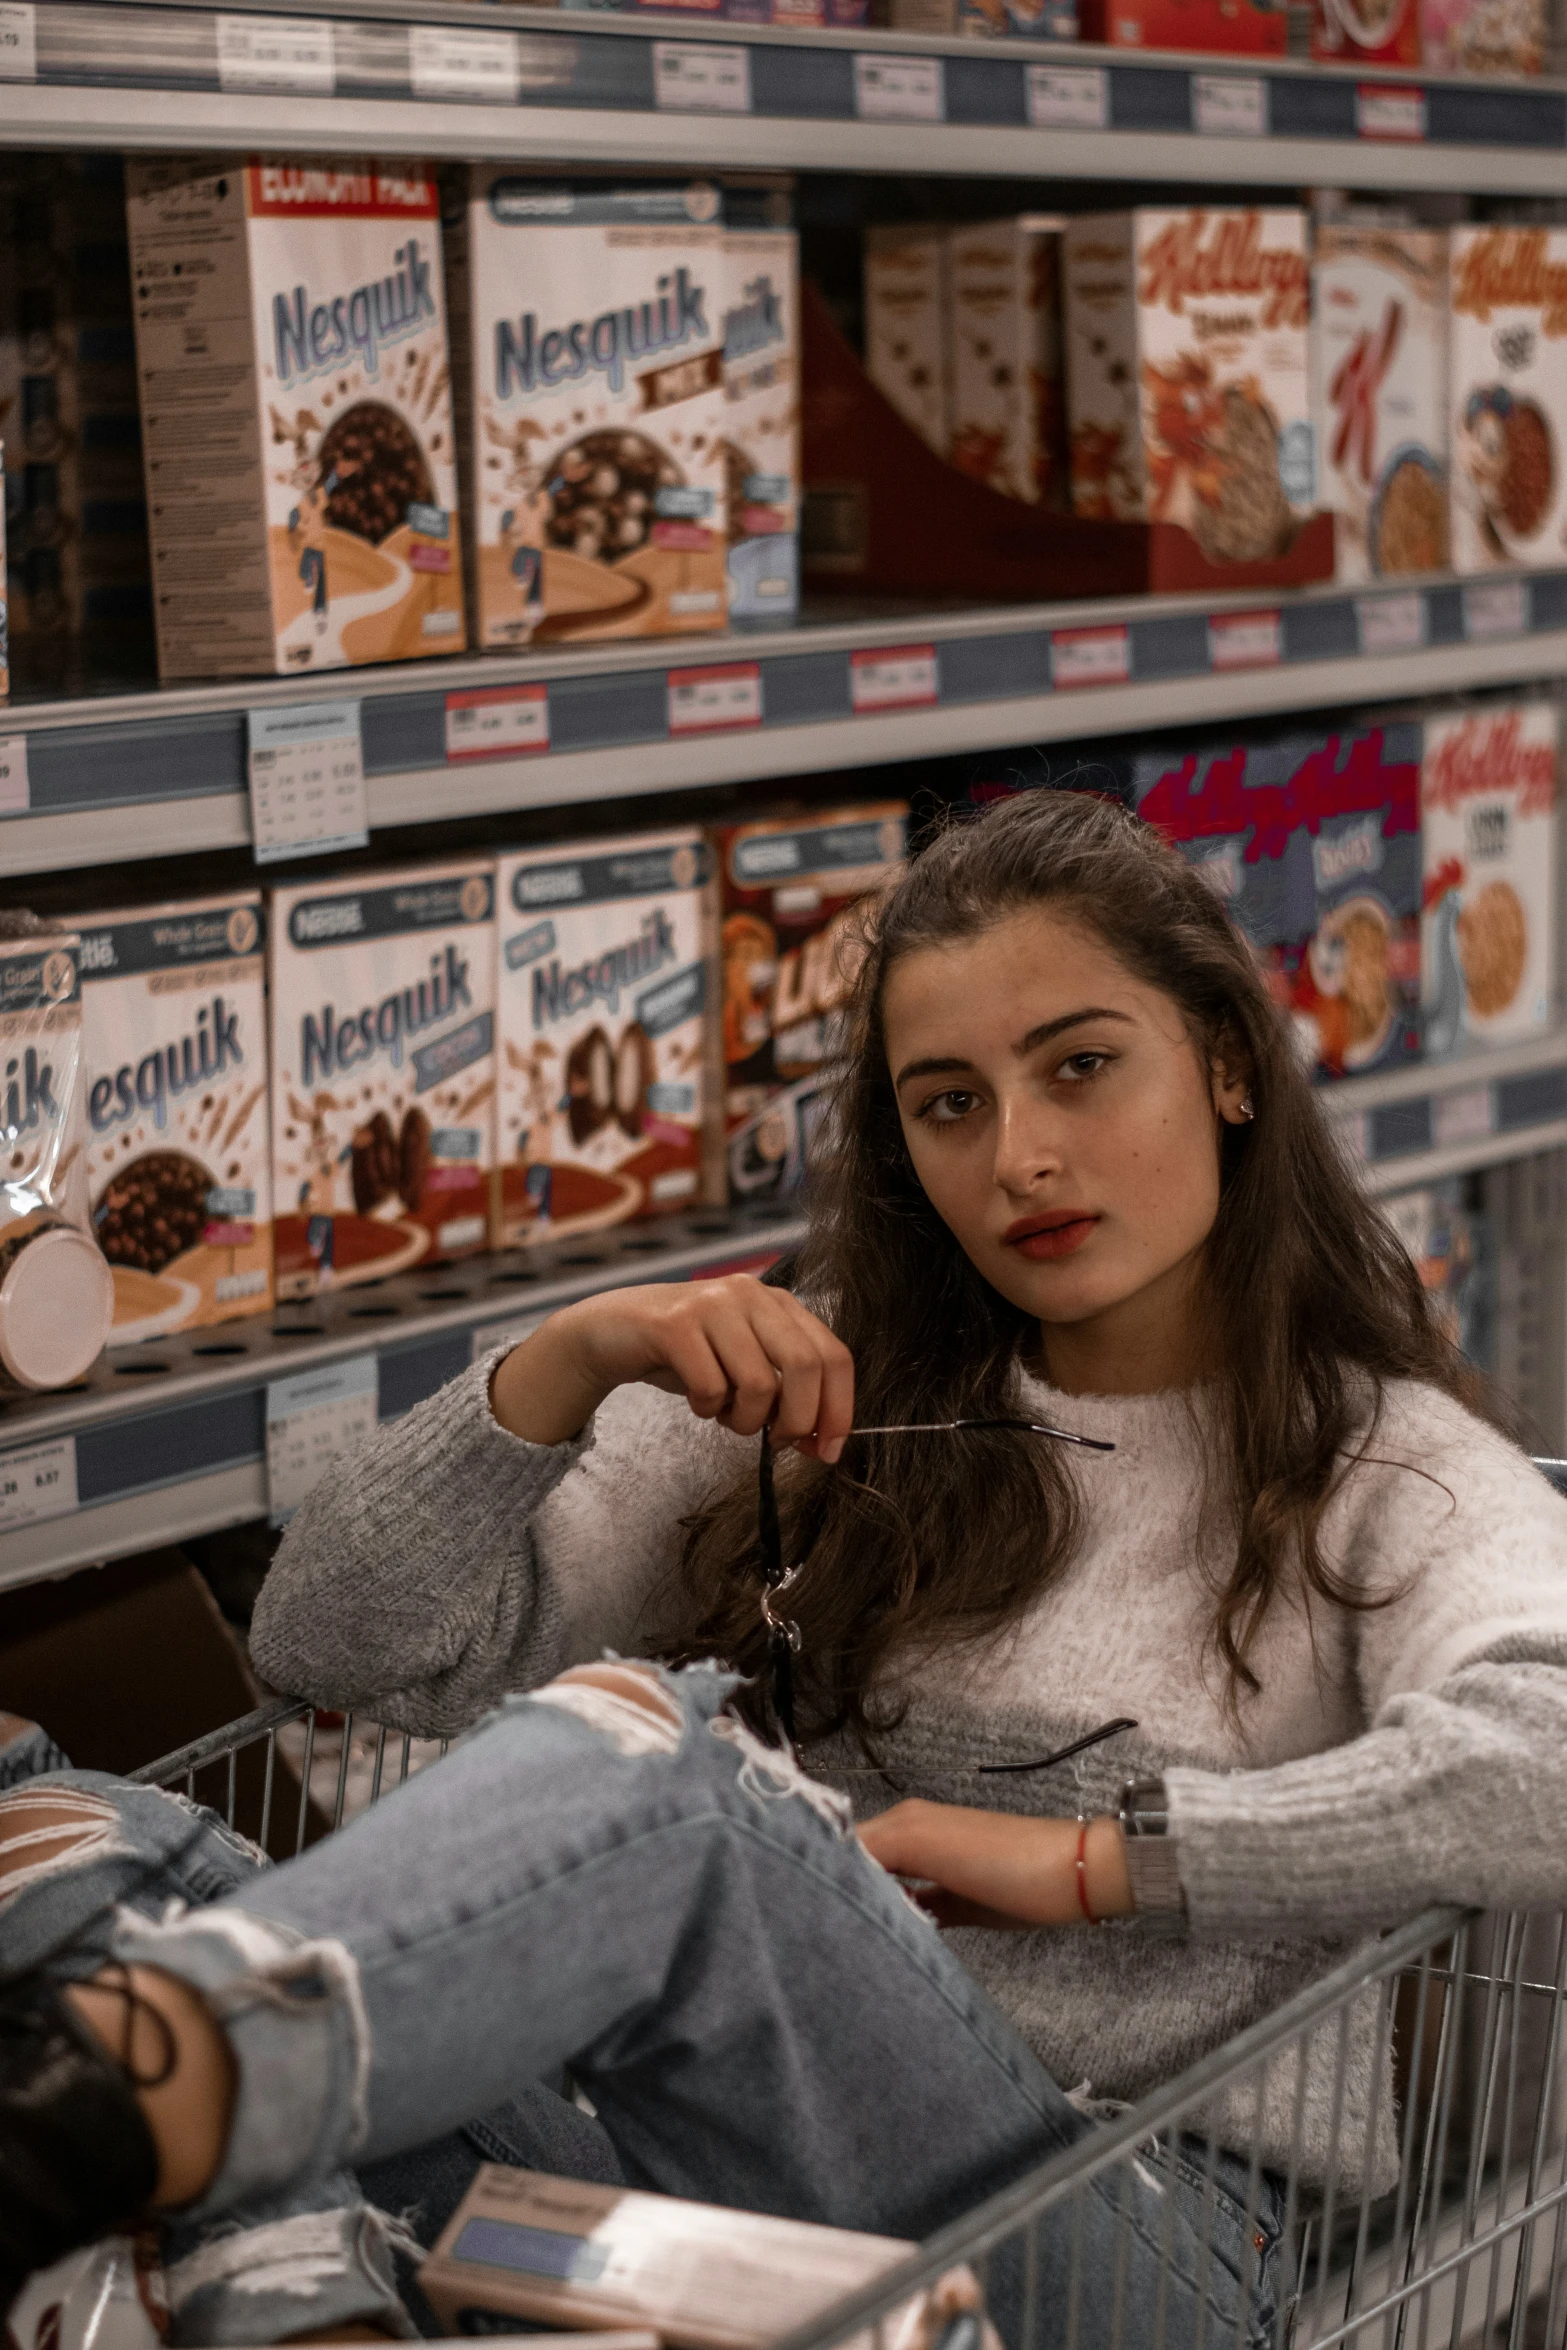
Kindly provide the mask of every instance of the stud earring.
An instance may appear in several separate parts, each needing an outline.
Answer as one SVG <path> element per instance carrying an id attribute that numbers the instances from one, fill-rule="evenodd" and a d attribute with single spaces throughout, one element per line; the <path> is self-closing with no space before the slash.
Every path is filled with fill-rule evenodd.
<path id="1" fill-rule="evenodd" d="M 1239 1117 L 1242 1122 L 1252 1122 L 1256 1115 L 1255 1107 L 1249 1092 L 1242 1097 L 1239 1107 Z"/>

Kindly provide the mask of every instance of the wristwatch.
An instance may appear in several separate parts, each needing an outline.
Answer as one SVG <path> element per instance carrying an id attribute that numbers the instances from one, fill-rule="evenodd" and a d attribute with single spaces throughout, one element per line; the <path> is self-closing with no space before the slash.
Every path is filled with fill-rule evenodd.
<path id="1" fill-rule="evenodd" d="M 1117 1814 L 1123 1835 L 1127 1869 L 1137 1917 L 1148 1934 L 1174 1938 L 1185 1934 L 1187 1927 L 1186 1903 L 1180 1880 L 1177 1846 L 1170 1820 L 1166 1790 L 1161 1777 L 1130 1779 L 1123 1788 Z"/>

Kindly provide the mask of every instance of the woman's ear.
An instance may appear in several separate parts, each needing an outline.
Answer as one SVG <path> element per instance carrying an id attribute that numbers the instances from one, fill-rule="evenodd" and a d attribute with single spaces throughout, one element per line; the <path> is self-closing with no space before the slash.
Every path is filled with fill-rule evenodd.
<path id="1" fill-rule="evenodd" d="M 1244 1068 L 1216 1058 L 1211 1065 L 1211 1083 L 1214 1106 L 1218 1117 L 1227 1124 L 1242 1125 L 1252 1122 L 1256 1114 L 1251 1078 Z"/>

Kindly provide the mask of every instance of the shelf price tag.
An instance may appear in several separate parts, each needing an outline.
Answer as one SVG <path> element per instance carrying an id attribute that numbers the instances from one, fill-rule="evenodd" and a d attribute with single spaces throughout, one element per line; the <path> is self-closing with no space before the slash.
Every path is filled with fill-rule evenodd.
<path id="1" fill-rule="evenodd" d="M 1463 590 L 1464 635 L 1471 641 L 1482 641 L 1528 633 L 1530 622 L 1527 584 L 1522 578 L 1466 585 Z"/>
<path id="2" fill-rule="evenodd" d="M 669 732 L 672 736 L 761 725 L 763 716 L 761 671 L 756 662 L 668 671 L 667 676 Z"/>
<path id="3" fill-rule="evenodd" d="M 268 1383 L 266 1406 L 266 1448 L 269 1519 L 274 1526 L 285 1524 L 341 1454 L 373 1432 L 378 1424 L 378 1359 L 373 1353 Z"/>
<path id="4" fill-rule="evenodd" d="M 74 1435 L 0 1453 L 0 1533 L 49 1519 L 73 1513 L 78 1507 L 76 1448 Z"/>
<path id="5" fill-rule="evenodd" d="M 445 707 L 445 744 L 448 763 L 482 760 L 546 751 L 550 748 L 548 694 L 543 682 L 448 692 Z"/>
<path id="6" fill-rule="evenodd" d="M 1261 76 L 1195 74 L 1191 81 L 1191 118 L 1193 131 L 1204 136 L 1243 137 L 1267 137 L 1269 129 L 1268 87 Z"/>
<path id="7" fill-rule="evenodd" d="M 944 76 L 942 60 L 934 57 L 880 56 L 857 53 L 854 59 L 856 113 L 862 121 L 940 122 L 944 121 Z"/>
<path id="8" fill-rule="evenodd" d="M 336 83 L 331 22 L 315 18 L 218 14 L 215 21 L 220 88 L 227 92 L 285 92 L 332 97 Z"/>
<path id="9" fill-rule="evenodd" d="M 1433 1145 L 1443 1148 L 1488 1138 L 1494 1130 L 1494 1108 L 1492 1087 L 1486 1083 L 1435 1097 L 1431 1104 Z"/>
<path id="10" fill-rule="evenodd" d="M 1424 596 L 1417 591 L 1356 599 L 1356 617 L 1359 648 L 1362 656 L 1423 649 L 1427 639 L 1427 614 Z"/>
<path id="11" fill-rule="evenodd" d="M 27 737 L 22 736 L 0 739 L 0 815 L 16 815 L 29 813 L 30 804 Z"/>
<path id="12" fill-rule="evenodd" d="M 1216 673 L 1278 665 L 1283 657 L 1282 622 L 1280 612 L 1276 611 L 1211 616 L 1208 623 L 1209 666 Z"/>
<path id="13" fill-rule="evenodd" d="M 1058 67 L 1030 65 L 1026 68 L 1027 113 L 1031 126 L 1046 128 L 1106 128 L 1109 121 L 1109 81 L 1104 67 Z"/>
<path id="14" fill-rule="evenodd" d="M 516 104 L 520 87 L 520 50 L 517 35 L 511 31 L 459 25 L 445 26 L 412 26 L 409 32 L 410 85 L 417 99 L 474 99 L 506 104 Z"/>
<path id="15" fill-rule="evenodd" d="M 750 53 L 745 46 L 657 41 L 653 42 L 654 105 L 661 110 L 745 114 L 752 112 Z"/>
<path id="16" fill-rule="evenodd" d="M 0 81 L 36 81 L 36 10 L 31 0 L 0 0 Z"/>
<path id="17" fill-rule="evenodd" d="M 1418 143 L 1426 139 L 1426 98 L 1423 90 L 1362 83 L 1356 87 L 1356 127 L 1358 137 L 1370 140 L 1388 140 Z"/>
<path id="18" fill-rule="evenodd" d="M 359 702 L 340 703 L 312 703 L 253 710 L 249 713 L 249 774 L 253 851 L 258 864 L 305 854 L 367 845 L 367 803 L 362 761 Z"/>
<path id="19" fill-rule="evenodd" d="M 1130 634 L 1124 624 L 1092 628 L 1056 630 L 1051 635 L 1051 667 L 1053 684 L 1056 690 L 1103 686 L 1128 681 L 1130 674 Z"/>
<path id="20" fill-rule="evenodd" d="M 851 704 L 854 714 L 935 705 L 939 699 L 939 675 L 936 648 L 931 645 L 855 651 L 850 656 Z"/>

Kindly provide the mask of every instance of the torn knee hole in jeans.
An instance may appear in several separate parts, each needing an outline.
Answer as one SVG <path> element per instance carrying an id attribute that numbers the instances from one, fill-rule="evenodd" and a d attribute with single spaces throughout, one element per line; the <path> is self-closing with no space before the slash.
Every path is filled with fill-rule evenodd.
<path id="1" fill-rule="evenodd" d="M 120 1831 L 119 1813 L 109 1799 L 85 1790 L 63 1789 L 43 1793 L 33 1784 L 0 1796 L 0 1905 L 41 1880 L 73 1871 L 99 1859 L 126 1853 L 131 1849 Z"/>
<path id="2" fill-rule="evenodd" d="M 846 1797 L 808 1775 L 787 1748 L 769 1746 L 737 1716 L 722 1712 L 709 1720 L 707 1727 L 713 1737 L 736 1748 L 741 1760 L 736 1780 L 742 1791 L 762 1806 L 789 1798 L 800 1798 L 840 1839 L 850 1834 L 853 1813 Z"/>
<path id="3" fill-rule="evenodd" d="M 652 1667 L 610 1661 L 575 1668 L 531 1694 L 533 1701 L 576 1716 L 624 1757 L 675 1753 L 683 1742 L 686 1724 L 681 1705 Z"/>

